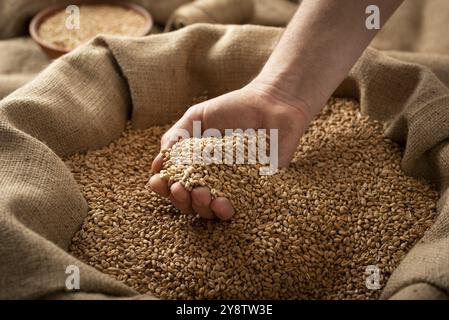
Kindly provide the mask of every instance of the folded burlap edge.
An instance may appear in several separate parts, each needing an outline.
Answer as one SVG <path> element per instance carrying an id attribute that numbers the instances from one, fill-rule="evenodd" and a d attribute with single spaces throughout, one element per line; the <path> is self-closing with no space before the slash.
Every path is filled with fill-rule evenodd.
<path id="1" fill-rule="evenodd" d="M 140 113 L 143 118 L 138 123 L 143 126 L 145 117 L 150 117 L 153 109 L 153 122 L 157 123 L 162 108 L 151 109 L 159 100 L 155 98 L 164 84 L 170 88 L 166 92 L 176 92 L 184 87 L 189 94 L 203 86 L 216 93 L 238 87 L 256 73 L 279 37 L 281 31 L 270 28 L 247 26 L 215 26 L 199 24 L 171 34 L 153 36 L 140 40 L 117 38 L 97 38 L 89 44 L 55 62 L 34 80 L 0 102 L 0 128 L 11 133 L 11 123 L 22 133 L 21 138 L 42 141 L 60 156 L 83 150 L 87 143 L 84 138 L 95 138 L 97 147 L 107 144 L 123 126 L 130 102 L 127 92 L 129 86 L 133 110 L 133 118 Z M 407 173 L 438 180 L 438 173 L 446 171 L 445 141 L 449 135 L 445 113 L 448 105 L 444 102 L 448 95 L 448 89 L 430 70 L 417 64 L 399 61 L 373 49 L 368 49 L 336 93 L 360 98 L 362 111 L 372 117 L 386 123 L 386 135 L 400 142 L 406 142 L 403 165 Z M 449 288 L 446 278 L 429 280 L 432 276 L 428 265 L 418 267 L 422 270 L 417 276 L 406 263 L 399 277 L 396 270 L 384 290 L 383 298 L 417 299 L 416 288 L 426 288 L 426 298 L 435 298 L 440 296 L 441 291 L 431 290 L 429 283 L 436 283 L 435 287 Z M 64 101 L 77 105 L 86 115 L 100 117 L 102 125 L 113 122 L 112 134 L 103 128 L 99 128 L 92 119 L 88 119 L 86 125 L 93 125 L 94 130 L 85 135 L 68 120 L 78 122 L 75 118 L 65 120 L 62 136 L 49 129 L 54 125 L 54 106 L 58 103 L 65 107 Z M 170 83 L 160 73 L 156 77 L 147 75 L 149 69 L 142 69 L 148 56 L 159 63 L 170 62 L 164 65 L 164 70 L 169 76 Z M 185 101 L 187 94 L 181 93 L 178 98 L 165 100 L 173 103 L 161 106 L 172 117 L 181 113 L 180 107 Z M 439 226 L 434 225 L 426 234 L 426 240 L 431 243 L 446 237 Z M 142 89 L 135 91 L 136 77 L 156 85 L 145 94 Z M 207 65 L 228 62 L 233 76 L 224 71 L 209 70 Z M 95 103 L 102 108 L 113 108 L 122 115 L 116 120 L 110 117 L 110 112 L 95 112 Z M 95 97 L 96 82 L 100 82 L 102 90 L 114 99 Z M 49 96 L 64 87 L 71 88 L 69 94 L 60 94 L 55 100 Z M 81 90 L 88 103 L 72 96 L 77 89 Z M 79 86 L 68 81 L 70 74 L 80 77 Z M 413 131 L 415 125 L 424 122 L 429 124 L 423 130 Z M 442 209 L 438 221 L 446 223 L 447 211 Z M 414 255 L 423 256 L 419 244 L 411 251 Z M 216 89 L 206 87 L 217 83 L 208 79 L 218 79 L 222 81 Z M 211 56 L 209 49 L 216 43 L 220 43 L 220 50 L 215 50 Z M 235 44 L 255 39 L 242 48 L 236 48 Z M 200 61 L 193 56 L 198 53 L 211 60 Z M 257 56 L 255 63 L 250 63 L 254 57 L 245 50 L 254 50 Z M 40 122 L 29 115 L 34 112 L 41 117 Z M 195 48 L 195 42 L 198 46 L 194 52 L 183 52 L 187 48 Z M 241 71 L 242 61 L 251 65 Z M 441 266 L 442 260 L 437 259 L 431 264 Z M 172 74 L 178 74 L 181 78 L 173 81 Z M 67 141 L 74 143 L 66 151 Z M 24 294 L 14 297 L 38 297 Z M 443 177 L 439 183 L 445 185 L 447 180 Z M 175 49 L 177 57 L 169 58 Z M 412 140 L 403 139 L 411 133 Z M 202 43 L 197 43 L 202 39 L 212 39 Z M 204 75 L 205 80 L 197 78 L 199 74 Z M 410 252 L 405 258 L 400 267 L 407 261 Z M 57 108 L 59 116 L 64 108 Z M 191 81 L 196 82 L 194 86 L 188 85 Z M 72 68 L 68 74 L 66 67 Z M 73 140 L 76 135 L 80 141 Z"/>

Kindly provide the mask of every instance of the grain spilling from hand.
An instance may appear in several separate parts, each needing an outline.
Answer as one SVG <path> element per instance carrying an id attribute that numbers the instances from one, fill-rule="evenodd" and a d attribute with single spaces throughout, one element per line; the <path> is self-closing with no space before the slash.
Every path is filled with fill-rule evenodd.
<path id="1" fill-rule="evenodd" d="M 256 165 L 171 165 L 168 158 L 164 168 L 164 176 L 189 186 L 208 185 L 214 195 L 226 195 L 236 208 L 236 214 L 230 222 L 206 221 L 195 215 L 183 215 L 166 200 L 151 192 L 147 186 L 151 161 L 158 152 L 160 135 L 169 127 L 153 127 L 146 130 L 133 130 L 129 126 L 119 139 L 102 149 L 72 156 L 66 161 L 80 185 L 89 205 L 89 213 L 81 229 L 73 238 L 71 252 L 87 263 L 143 293 L 150 292 L 162 298 L 196 299 L 200 298 L 339 299 L 362 299 L 377 298 L 381 291 L 366 288 L 367 266 L 374 265 L 379 269 L 381 288 L 406 253 L 422 236 L 436 216 L 437 193 L 429 185 L 404 175 L 400 168 L 401 148 L 383 136 L 381 124 L 360 115 L 356 101 L 332 99 L 303 137 L 291 165 L 272 176 L 260 176 Z"/>

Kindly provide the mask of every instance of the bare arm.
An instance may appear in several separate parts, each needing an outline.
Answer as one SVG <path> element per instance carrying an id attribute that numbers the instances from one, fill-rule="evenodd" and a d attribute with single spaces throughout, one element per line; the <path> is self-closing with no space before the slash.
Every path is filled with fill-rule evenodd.
<path id="1" fill-rule="evenodd" d="M 161 149 L 167 148 L 174 143 L 171 138 L 175 129 L 182 128 L 191 131 L 192 121 L 202 121 L 203 129 L 212 128 L 223 130 L 227 128 L 256 129 L 262 128 L 279 130 L 279 165 L 287 166 L 291 160 L 300 139 L 311 121 L 344 78 L 373 38 L 378 30 L 367 30 L 365 22 L 367 16 L 365 12 L 368 5 L 377 5 L 380 10 L 381 23 L 385 23 L 397 7 L 401 4 L 402 0 L 304 0 L 281 38 L 279 43 L 258 76 L 245 87 L 191 107 L 183 116 L 162 138 Z M 184 213 L 197 212 L 203 217 L 211 219 L 217 217 L 224 220 L 231 218 L 234 213 L 231 203 L 225 198 L 212 199 L 209 189 L 204 187 L 196 188 L 189 192 L 179 183 L 169 184 L 156 173 L 149 182 L 153 190 L 161 195 L 169 197 L 175 206 Z M 153 161 L 153 170 L 159 172 L 162 165 L 162 156 L 160 155 Z M 240 114 L 236 119 L 235 114 Z"/>
<path id="2" fill-rule="evenodd" d="M 381 25 L 385 23 L 404 0 L 303 0 L 301 5 L 260 74 L 253 82 L 254 85 L 268 91 L 289 103 L 296 105 L 306 104 L 312 117 L 320 111 L 322 107 L 347 74 L 377 33 L 376 29 L 370 30 L 366 28 L 365 21 L 368 16 L 365 12 L 368 5 L 375 5 L 379 8 Z"/>

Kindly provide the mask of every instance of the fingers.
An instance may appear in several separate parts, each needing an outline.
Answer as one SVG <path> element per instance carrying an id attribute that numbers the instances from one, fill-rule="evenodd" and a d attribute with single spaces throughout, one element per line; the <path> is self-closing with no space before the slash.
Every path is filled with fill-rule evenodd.
<path id="1" fill-rule="evenodd" d="M 152 168 L 151 168 L 153 172 L 160 172 L 161 168 L 162 170 L 163 162 L 163 156 L 160 152 L 155 158 L 152 163 Z"/>
<path id="2" fill-rule="evenodd" d="M 291 148 L 284 148 L 286 149 L 281 151 L 284 153 L 280 153 L 278 160 L 278 168 L 283 168 L 288 167 L 293 158 L 294 154 L 294 153 L 296 150 L 295 148 L 294 150 Z"/>
<path id="3" fill-rule="evenodd" d="M 167 180 L 161 178 L 159 174 L 155 174 L 150 178 L 149 185 L 152 190 L 162 196 L 167 197 L 171 194 L 169 189 Z"/>
<path id="4" fill-rule="evenodd" d="M 195 188 L 191 191 L 192 203 L 193 210 L 199 214 L 202 218 L 209 219 L 214 219 L 215 215 L 214 214 L 210 208 L 210 206 L 212 199 L 209 189 L 205 187 L 198 187 L 200 188 Z"/>
<path id="5" fill-rule="evenodd" d="M 205 219 L 213 219 L 217 217 L 222 220 L 229 220 L 234 214 L 234 210 L 230 201 L 222 197 L 216 199 L 212 199 L 209 189 L 205 187 L 194 188 L 191 192 L 187 191 L 179 182 L 174 183 L 169 189 L 167 180 L 161 178 L 159 174 L 155 174 L 150 178 L 149 185 L 152 190 L 162 196 L 169 197 L 175 207 L 185 214 L 189 214 L 195 212 Z"/>
<path id="6" fill-rule="evenodd" d="M 182 213 L 187 214 L 188 214 L 193 212 L 190 193 L 178 182 L 175 182 L 170 188 L 170 199 L 175 207 L 179 209 Z"/>
<path id="7" fill-rule="evenodd" d="M 200 113 L 195 107 L 191 107 L 161 138 L 161 150 L 167 149 L 171 147 L 178 141 L 182 139 L 190 138 L 192 134 L 193 121 L 200 120 Z M 152 169 L 154 172 L 158 172 L 162 169 L 163 161 L 163 156 L 160 152 L 153 161 L 152 164 Z"/>
<path id="8" fill-rule="evenodd" d="M 180 139 L 184 139 L 192 137 L 193 125 L 193 121 L 201 120 L 201 113 L 195 107 L 191 107 L 161 138 L 161 150 L 168 149 Z"/>
<path id="9" fill-rule="evenodd" d="M 162 196 L 169 197 L 175 207 L 185 214 L 195 212 L 199 214 L 202 218 L 209 219 L 214 219 L 216 216 L 222 220 L 229 220 L 234 214 L 234 210 L 230 202 L 225 198 L 212 199 L 209 189 L 204 187 L 196 188 L 189 192 L 178 182 L 168 187 L 168 182 L 161 178 L 159 174 L 155 174 L 150 180 L 150 185 L 151 189 Z M 168 149 L 181 139 L 190 138 L 192 134 L 192 130 L 193 121 L 197 120 L 201 120 L 202 114 L 201 109 L 198 105 L 190 108 L 161 138 L 161 150 Z M 152 168 L 153 172 L 160 172 L 163 165 L 163 156 L 161 153 L 157 155 L 152 164 Z"/>
<path id="10" fill-rule="evenodd" d="M 216 216 L 222 220 L 227 220 L 231 219 L 235 212 L 230 201 L 224 197 L 220 197 L 213 200 L 210 207 Z"/>

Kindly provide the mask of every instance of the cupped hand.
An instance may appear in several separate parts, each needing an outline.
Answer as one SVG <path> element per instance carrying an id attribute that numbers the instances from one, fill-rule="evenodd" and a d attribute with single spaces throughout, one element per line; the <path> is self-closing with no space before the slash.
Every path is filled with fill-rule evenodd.
<path id="1" fill-rule="evenodd" d="M 292 101 L 279 96 L 269 87 L 251 84 L 242 88 L 190 107 L 181 118 L 163 136 L 161 140 L 161 151 L 170 147 L 177 141 L 177 129 L 183 129 L 188 130 L 192 136 L 193 121 L 201 121 L 202 130 L 212 128 L 219 129 L 223 134 L 225 129 L 278 129 L 278 162 L 281 167 L 288 166 L 297 147 L 300 138 L 306 130 L 311 120 L 309 114 L 307 106 L 299 101 Z M 160 153 L 152 163 L 152 170 L 157 173 L 150 178 L 150 187 L 157 193 L 170 199 L 175 207 L 185 214 L 196 212 L 202 217 L 208 219 L 218 218 L 222 220 L 229 220 L 234 214 L 234 209 L 230 201 L 224 197 L 213 198 L 208 188 L 204 187 L 193 188 L 189 193 L 179 182 L 168 185 L 168 181 L 162 178 L 158 173 L 161 169 L 163 164 L 163 157 Z"/>

